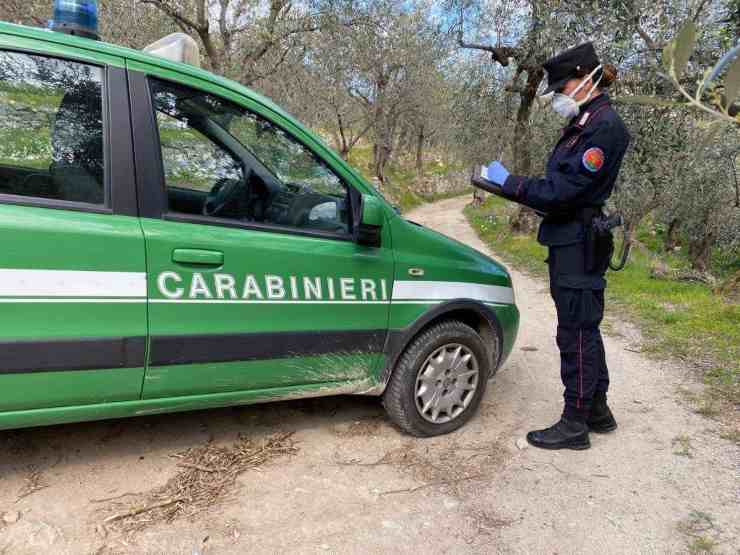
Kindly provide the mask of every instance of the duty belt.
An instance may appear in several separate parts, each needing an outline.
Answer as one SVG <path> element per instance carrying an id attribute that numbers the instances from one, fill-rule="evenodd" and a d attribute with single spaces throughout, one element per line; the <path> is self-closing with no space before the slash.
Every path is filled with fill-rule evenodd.
<path id="1" fill-rule="evenodd" d="M 603 205 L 590 205 L 574 211 L 550 212 L 544 216 L 544 221 L 548 223 L 564 224 L 579 221 L 590 227 L 593 220 L 598 217 L 603 216 Z"/>

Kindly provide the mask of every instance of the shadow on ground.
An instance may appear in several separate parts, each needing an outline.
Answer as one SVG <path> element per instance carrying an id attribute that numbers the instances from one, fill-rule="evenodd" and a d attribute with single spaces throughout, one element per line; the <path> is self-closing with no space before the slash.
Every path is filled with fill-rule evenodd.
<path id="1" fill-rule="evenodd" d="M 29 467 L 42 471 L 54 468 L 60 471 L 65 465 L 80 464 L 105 465 L 106 461 L 136 455 L 142 462 L 149 454 L 165 452 L 174 453 L 212 441 L 225 441 L 235 439 L 240 433 L 260 438 L 276 431 L 295 432 L 310 429 L 330 429 L 340 435 L 353 429 L 351 424 L 360 421 L 385 421 L 385 414 L 378 398 L 351 396 L 336 396 L 188 412 L 4 431 L 0 432 L 0 476 L 10 479 L 17 472 L 26 473 Z"/>

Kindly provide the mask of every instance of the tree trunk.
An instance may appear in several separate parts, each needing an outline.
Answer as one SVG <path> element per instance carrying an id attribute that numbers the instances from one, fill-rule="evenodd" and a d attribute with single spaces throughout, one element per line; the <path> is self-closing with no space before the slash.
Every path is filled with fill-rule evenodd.
<path id="1" fill-rule="evenodd" d="M 420 124 L 417 135 L 416 150 L 416 168 L 417 176 L 421 176 L 423 172 L 423 150 L 425 138 L 424 131 L 424 126 Z"/>
<path id="2" fill-rule="evenodd" d="M 337 117 L 339 142 L 339 149 L 340 155 L 344 160 L 348 160 L 348 156 L 351 149 L 350 144 L 345 133 L 345 128 L 343 119 L 340 113 L 336 113 Z"/>
<path id="3" fill-rule="evenodd" d="M 218 75 L 223 75 L 224 60 L 222 58 L 223 53 L 217 49 L 210 31 L 209 18 L 207 0 L 200 0 L 197 5 L 197 13 L 198 23 L 197 32 L 203 44 L 207 56 L 210 62 L 212 72 Z"/>
<path id="4" fill-rule="evenodd" d="M 390 159 L 391 149 L 384 145 L 378 145 L 374 163 L 374 174 L 383 184 L 386 181 L 385 170 Z"/>
<path id="5" fill-rule="evenodd" d="M 544 75 L 544 71 L 539 68 L 529 68 L 527 72 L 527 81 L 524 88 L 520 93 L 520 105 L 518 109 L 513 141 L 514 161 L 514 173 L 521 175 L 530 175 L 532 166 L 531 155 L 529 151 L 530 135 L 529 117 L 538 87 Z M 532 209 L 521 206 L 510 221 L 511 230 L 517 233 L 531 233 L 536 230 L 538 223 L 538 218 Z"/>
<path id="6" fill-rule="evenodd" d="M 384 170 L 391 152 L 391 146 L 389 142 L 392 138 L 390 134 L 385 104 L 385 91 L 387 80 L 383 74 L 379 74 L 377 78 L 375 87 L 374 120 L 375 139 L 373 149 L 374 158 L 373 163 L 373 174 L 379 179 L 381 183 L 385 182 Z"/>
<path id="7" fill-rule="evenodd" d="M 709 271 L 710 265 L 712 248 L 715 244 L 717 238 L 717 234 L 715 229 L 711 222 L 714 215 L 709 212 L 705 212 L 703 216 L 702 227 L 700 234 L 690 236 L 688 242 L 688 254 L 692 268 L 700 272 L 705 273 Z"/>
<path id="8" fill-rule="evenodd" d="M 679 218 L 673 218 L 670 222 L 667 229 L 664 242 L 664 248 L 667 252 L 672 251 L 678 246 L 678 242 Z"/>
<path id="9" fill-rule="evenodd" d="M 712 232 L 707 232 L 700 238 L 689 242 L 688 249 L 688 253 L 692 268 L 700 272 L 705 273 L 709 271 L 711 258 L 711 252 L 715 242 L 715 234 Z"/>
<path id="10" fill-rule="evenodd" d="M 385 124 L 384 117 L 376 123 L 376 136 L 373 151 L 374 155 L 373 166 L 373 174 L 379 179 L 381 183 L 385 183 L 385 170 L 392 153 L 390 131 Z"/>

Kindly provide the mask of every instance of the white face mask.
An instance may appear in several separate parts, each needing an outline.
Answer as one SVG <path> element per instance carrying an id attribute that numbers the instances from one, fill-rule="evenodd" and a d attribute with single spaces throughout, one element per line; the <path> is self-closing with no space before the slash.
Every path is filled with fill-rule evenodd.
<path id="1" fill-rule="evenodd" d="M 584 99 L 577 101 L 574 98 L 589 79 L 593 77 L 602 66 L 599 65 L 586 77 L 570 95 L 566 95 L 561 93 L 555 93 L 552 98 L 552 107 L 554 111 L 563 117 L 569 119 L 578 115 L 580 107 L 590 100 L 595 90 L 603 77 L 603 72 L 602 74 Z"/>

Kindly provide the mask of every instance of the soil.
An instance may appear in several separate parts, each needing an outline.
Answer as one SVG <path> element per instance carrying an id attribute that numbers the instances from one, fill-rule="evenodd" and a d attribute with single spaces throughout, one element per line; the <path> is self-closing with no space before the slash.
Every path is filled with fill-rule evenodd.
<path id="1" fill-rule="evenodd" d="M 612 320 L 605 341 L 612 379 L 610 402 L 620 428 L 607 436 L 592 434 L 591 450 L 552 452 L 529 448 L 523 438 L 528 430 L 549 425 L 559 417 L 562 403 L 557 350 L 554 342 L 555 316 L 546 283 L 512 270 L 522 320 L 519 337 L 512 356 L 490 384 L 478 415 L 459 432 L 433 439 L 415 439 L 401 434 L 389 424 L 377 399 L 364 397 L 335 397 L 122 420 L 0 432 L 0 554 L 72 553 L 389 553 L 682 553 L 708 546 L 718 553 L 739 553 L 740 539 L 740 448 L 720 436 L 721 424 L 691 411 L 682 400 L 680 388 L 698 388 L 690 369 L 641 355 L 639 331 L 626 324 Z M 246 437 L 255 446 L 279 434 L 292 434 L 289 453 L 244 466 L 226 492 L 198 511 L 137 513 L 136 528 L 106 530 L 102 523 L 114 510 L 142 508 L 150 492 L 166 492 L 168 481 L 194 469 L 182 467 L 183 453 L 201 453 L 207 445 L 220 455 L 236 452 Z M 423 206 L 408 216 L 486 252 L 462 213 L 469 196 Z"/>

